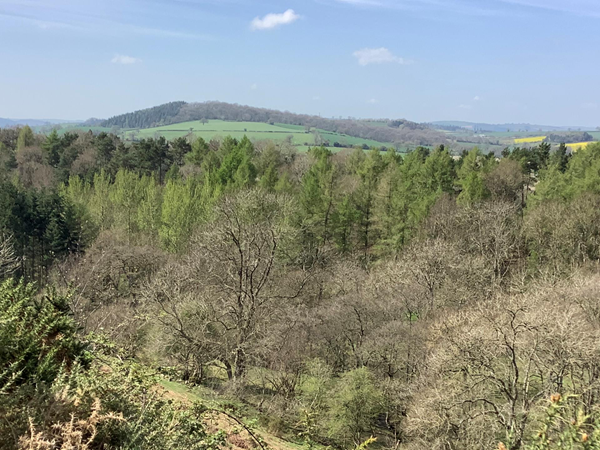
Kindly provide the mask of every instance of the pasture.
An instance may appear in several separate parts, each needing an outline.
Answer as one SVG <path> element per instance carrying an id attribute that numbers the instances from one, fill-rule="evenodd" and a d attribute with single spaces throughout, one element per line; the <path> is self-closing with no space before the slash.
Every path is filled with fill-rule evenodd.
<path id="1" fill-rule="evenodd" d="M 354 137 L 318 129 L 307 132 L 303 126 L 283 124 L 272 124 L 252 122 L 235 122 L 216 120 L 211 120 L 204 124 L 200 121 L 194 121 L 138 130 L 130 130 L 125 132 L 125 139 L 135 139 L 150 138 L 162 136 L 170 140 L 190 134 L 208 140 L 230 136 L 239 140 L 245 136 L 254 141 L 266 140 L 281 141 L 289 140 L 291 144 L 298 147 L 302 151 L 305 147 L 319 145 L 318 138 L 328 142 L 331 147 L 336 141 L 343 147 L 351 147 L 355 145 L 366 145 L 370 147 L 392 146 L 392 144 Z"/>

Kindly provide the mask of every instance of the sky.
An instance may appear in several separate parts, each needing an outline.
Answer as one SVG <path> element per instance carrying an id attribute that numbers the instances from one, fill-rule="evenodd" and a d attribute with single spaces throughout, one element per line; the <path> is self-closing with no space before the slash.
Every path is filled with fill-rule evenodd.
<path id="1" fill-rule="evenodd" d="M 0 118 L 71 119 L 103 118 L 172 101 L 222 101 L 331 117 L 404 118 L 415 121 L 458 120 L 494 123 L 523 122 L 547 125 L 600 126 L 600 58 L 600 0 L 0 0 Z"/>

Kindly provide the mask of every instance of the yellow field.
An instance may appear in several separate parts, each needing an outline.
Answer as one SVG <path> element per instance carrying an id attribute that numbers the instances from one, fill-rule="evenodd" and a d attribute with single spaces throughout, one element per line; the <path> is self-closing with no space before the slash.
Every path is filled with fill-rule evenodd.
<path id="1" fill-rule="evenodd" d="M 534 137 L 520 138 L 514 140 L 515 144 L 526 143 L 533 143 L 545 141 L 543 140 L 546 139 L 546 136 L 536 136 L 538 137 Z"/>
<path id="2" fill-rule="evenodd" d="M 588 141 L 590 142 L 571 143 L 565 145 L 568 147 L 573 151 L 575 151 L 581 148 L 583 148 L 587 147 L 587 145 L 592 143 L 595 141 Z"/>

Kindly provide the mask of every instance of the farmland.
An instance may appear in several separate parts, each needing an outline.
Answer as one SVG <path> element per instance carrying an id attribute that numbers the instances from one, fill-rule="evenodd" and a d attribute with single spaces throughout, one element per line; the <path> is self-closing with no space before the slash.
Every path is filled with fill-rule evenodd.
<path id="1" fill-rule="evenodd" d="M 530 137 L 518 138 L 514 139 L 514 143 L 516 144 L 531 143 L 543 142 L 546 137 L 547 136 L 533 136 L 535 137 Z"/>
<path id="2" fill-rule="evenodd" d="M 590 144 L 594 142 L 592 141 L 593 142 L 588 142 L 570 143 L 566 144 L 567 147 L 573 151 L 576 151 L 582 148 L 584 148 L 588 146 Z"/>
<path id="3" fill-rule="evenodd" d="M 291 144 L 302 148 L 313 145 L 317 145 L 323 142 L 328 143 L 331 147 L 336 141 L 342 147 L 349 147 L 357 145 L 365 145 L 372 147 L 393 146 L 389 143 L 384 143 L 372 140 L 359 138 L 318 129 L 313 129 L 309 132 L 301 126 L 282 124 L 271 124 L 256 122 L 238 122 L 215 120 L 211 120 L 204 123 L 197 121 L 193 121 L 138 130 L 124 130 L 125 138 L 129 140 L 162 136 L 170 140 L 190 134 L 207 140 L 229 136 L 238 139 L 248 136 L 253 141 L 267 140 L 282 141 L 288 140 Z"/>

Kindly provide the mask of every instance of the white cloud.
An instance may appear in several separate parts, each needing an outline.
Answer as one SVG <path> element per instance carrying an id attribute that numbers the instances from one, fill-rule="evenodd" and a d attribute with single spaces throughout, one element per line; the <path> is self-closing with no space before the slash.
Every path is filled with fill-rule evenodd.
<path id="1" fill-rule="evenodd" d="M 481 97 L 479 96 L 475 96 L 473 99 L 473 101 L 477 102 L 480 101 L 481 101 Z"/>
<path id="2" fill-rule="evenodd" d="M 378 103 L 378 100 L 374 99 L 376 98 L 372 98 L 368 100 L 367 103 L 371 104 L 375 104 Z"/>
<path id="3" fill-rule="evenodd" d="M 410 62 L 402 58 L 395 55 L 389 50 L 386 48 L 382 47 L 380 48 L 365 48 L 355 51 L 353 55 L 361 66 L 366 66 L 370 64 L 394 63 L 405 64 L 410 64 Z"/>
<path id="4" fill-rule="evenodd" d="M 252 90 L 256 90 L 258 89 L 258 85 L 259 84 L 255 83 L 251 85 L 250 88 Z"/>
<path id="5" fill-rule="evenodd" d="M 251 30 L 265 30 L 272 29 L 278 27 L 282 25 L 290 24 L 294 22 L 300 18 L 300 15 L 296 14 L 294 10 L 289 9 L 283 13 L 279 14 L 274 13 L 268 14 L 262 18 L 257 17 L 252 21 L 250 26 Z"/>
<path id="6" fill-rule="evenodd" d="M 116 54 L 112 59 L 111 62 L 114 64 L 130 65 L 133 64 L 140 63 L 142 60 L 138 58 L 125 55 Z"/>
<path id="7" fill-rule="evenodd" d="M 319 96 L 313 96 L 313 101 L 320 101 L 321 99 L 321 97 Z"/>
<path id="8" fill-rule="evenodd" d="M 472 109 L 472 105 L 462 104 L 458 106 L 458 108 L 468 110 Z"/>

